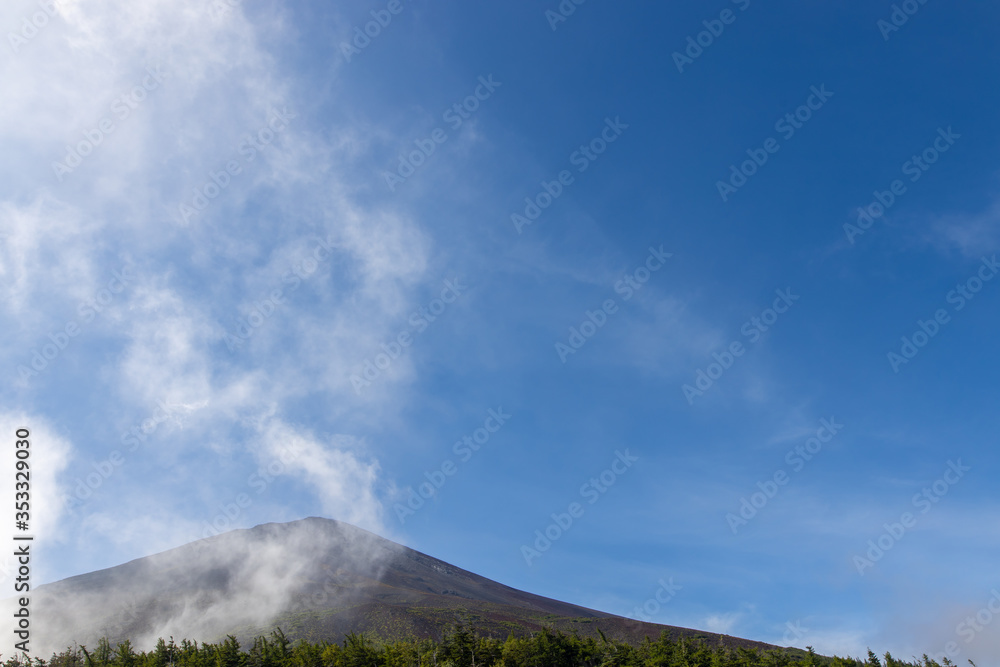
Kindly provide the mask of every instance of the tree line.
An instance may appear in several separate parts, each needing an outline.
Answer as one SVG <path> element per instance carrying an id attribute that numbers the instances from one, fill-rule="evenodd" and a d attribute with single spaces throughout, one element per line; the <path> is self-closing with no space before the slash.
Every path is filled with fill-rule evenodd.
<path id="1" fill-rule="evenodd" d="M 544 629 L 523 638 L 510 635 L 505 639 L 481 636 L 467 626 L 451 626 L 440 641 L 431 639 L 385 641 L 355 633 L 348 634 L 341 643 L 302 640 L 292 643 L 279 628 L 266 637 L 260 636 L 244 648 L 232 634 L 217 643 L 159 639 L 154 649 L 138 652 L 128 639 L 114 645 L 103 637 L 92 650 L 83 645 L 70 647 L 46 660 L 21 654 L 4 660 L 2 667 L 916 667 L 952 667 L 947 657 L 941 664 L 925 655 L 910 662 L 899 660 L 886 653 L 882 659 L 869 649 L 867 659 L 818 656 L 810 646 L 807 652 L 780 649 L 732 648 L 690 638 L 673 639 L 664 632 L 656 641 L 647 638 L 637 646 L 603 636 L 598 639 Z"/>

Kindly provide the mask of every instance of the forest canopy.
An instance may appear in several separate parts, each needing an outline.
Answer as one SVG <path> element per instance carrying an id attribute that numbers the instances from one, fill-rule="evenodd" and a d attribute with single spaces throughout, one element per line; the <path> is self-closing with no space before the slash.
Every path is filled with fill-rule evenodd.
<path id="1" fill-rule="evenodd" d="M 415 639 L 388 642 L 364 635 L 349 633 L 341 643 L 299 641 L 292 643 L 279 628 L 266 637 L 260 636 L 244 648 L 232 634 L 216 644 L 186 640 L 160 639 L 151 651 L 136 651 L 128 639 L 114 646 L 104 637 L 95 647 L 72 646 L 46 660 L 23 655 L 7 658 L 2 667 L 425 667 L 819 667 L 949 667 L 953 663 L 946 658 L 940 663 L 925 656 L 910 662 L 899 660 L 887 653 L 881 659 L 870 649 L 866 659 L 818 656 L 810 646 L 809 650 L 731 648 L 689 638 L 671 639 L 665 632 L 655 641 L 647 638 L 637 647 L 617 640 L 586 638 L 546 629 L 526 637 L 493 638 L 480 636 L 473 630 L 463 625 L 451 627 L 441 640 Z"/>

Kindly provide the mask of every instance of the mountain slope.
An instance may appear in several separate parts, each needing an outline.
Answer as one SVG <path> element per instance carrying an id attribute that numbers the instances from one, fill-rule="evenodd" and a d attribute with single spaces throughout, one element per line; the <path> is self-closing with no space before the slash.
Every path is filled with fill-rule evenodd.
<path id="1" fill-rule="evenodd" d="M 521 634 L 547 627 L 596 636 L 598 627 L 608 636 L 635 642 L 666 630 L 676 636 L 698 636 L 730 645 L 769 647 L 761 643 L 692 630 L 639 622 L 516 590 L 344 523 L 328 519 L 310 518 L 283 524 L 264 524 L 248 530 L 236 530 L 108 569 L 73 577 L 37 588 L 33 601 L 39 622 L 34 640 L 38 654 L 61 649 L 75 641 L 90 646 L 103 634 L 116 642 L 127 638 L 141 646 L 150 646 L 159 636 L 214 641 L 229 633 L 244 641 L 279 624 L 289 637 L 339 641 L 346 632 L 372 632 L 387 638 L 439 637 L 447 626 L 465 620 L 483 634 Z"/>

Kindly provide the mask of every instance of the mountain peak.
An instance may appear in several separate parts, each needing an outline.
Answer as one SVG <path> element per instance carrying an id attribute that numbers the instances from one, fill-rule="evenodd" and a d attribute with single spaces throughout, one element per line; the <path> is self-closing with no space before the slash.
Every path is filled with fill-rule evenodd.
<path id="1" fill-rule="evenodd" d="M 160 636 L 212 641 L 231 633 L 244 641 L 280 625 L 290 638 L 309 637 L 339 641 L 346 633 L 376 631 L 387 638 L 413 636 L 439 637 L 446 627 L 464 619 L 474 621 L 478 631 L 506 636 L 511 631 L 522 634 L 548 627 L 596 635 L 598 627 L 609 636 L 630 639 L 659 635 L 663 629 L 679 635 L 709 635 L 691 630 L 641 623 L 510 588 L 342 521 L 315 516 L 284 523 L 264 523 L 248 529 L 238 529 L 114 567 L 38 587 L 34 600 L 38 616 L 46 620 L 35 642 L 45 650 L 60 650 L 72 642 L 91 645 L 102 635 L 116 642 L 129 638 L 136 646 L 151 647 Z M 744 646 L 744 640 L 728 640 Z"/>

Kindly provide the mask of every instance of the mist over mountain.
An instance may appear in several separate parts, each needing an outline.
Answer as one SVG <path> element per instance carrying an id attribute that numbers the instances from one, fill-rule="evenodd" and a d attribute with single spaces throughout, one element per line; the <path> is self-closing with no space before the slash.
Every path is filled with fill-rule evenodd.
<path id="1" fill-rule="evenodd" d="M 316 517 L 285 523 L 271 523 L 225 533 L 114 567 L 39 586 L 32 599 L 36 622 L 31 652 L 43 656 L 76 643 L 91 646 L 103 635 L 115 643 L 129 638 L 137 647 L 150 648 L 159 636 L 212 641 L 233 633 L 242 643 L 279 625 L 290 638 L 341 640 L 347 632 L 371 632 L 386 638 L 425 637 L 439 638 L 448 626 L 465 621 L 485 635 L 524 634 L 547 627 L 594 637 L 599 629 L 607 636 L 636 642 L 645 636 L 658 637 L 663 629 L 675 636 L 698 636 L 733 646 L 768 646 L 762 643 L 632 620 L 516 590 L 403 546 L 346 523 Z"/>

